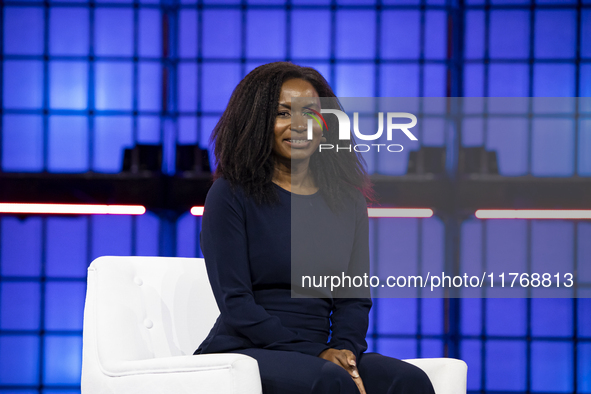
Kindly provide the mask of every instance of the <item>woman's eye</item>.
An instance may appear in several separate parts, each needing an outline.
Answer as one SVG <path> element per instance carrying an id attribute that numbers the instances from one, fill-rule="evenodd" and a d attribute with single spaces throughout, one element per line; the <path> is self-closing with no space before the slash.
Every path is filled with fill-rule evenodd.
<path id="1" fill-rule="evenodd" d="M 277 116 L 284 117 L 285 117 L 289 116 L 289 112 L 285 111 L 280 111 Z"/>

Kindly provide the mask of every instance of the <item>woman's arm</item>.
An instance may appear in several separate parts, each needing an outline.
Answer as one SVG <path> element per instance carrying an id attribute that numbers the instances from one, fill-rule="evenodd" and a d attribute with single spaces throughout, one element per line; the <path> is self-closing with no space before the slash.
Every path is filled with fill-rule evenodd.
<path id="1" fill-rule="evenodd" d="M 348 349 L 357 357 L 367 349 L 366 336 L 369 323 L 369 312 L 372 306 L 369 288 L 359 287 L 361 288 L 346 289 L 336 296 L 344 296 L 350 290 L 348 295 L 355 298 L 335 298 L 331 318 L 331 339 L 328 346 L 337 349 Z M 355 209 L 356 217 L 356 224 L 354 242 L 347 275 L 351 277 L 356 276 L 370 275 L 369 264 L 369 222 L 366 201 L 361 195 L 357 200 Z"/>
<path id="2" fill-rule="evenodd" d="M 283 326 L 279 318 L 271 315 L 261 306 L 256 303 L 253 295 L 248 256 L 248 249 L 244 210 L 244 206 L 238 194 L 234 194 L 226 180 L 220 178 L 212 186 L 206 198 L 202 223 L 202 248 L 210 281 L 216 301 L 221 312 L 221 317 L 225 325 L 239 335 L 248 339 L 257 347 L 268 349 L 296 351 L 316 356 L 326 349 L 328 345 L 311 342 Z"/>

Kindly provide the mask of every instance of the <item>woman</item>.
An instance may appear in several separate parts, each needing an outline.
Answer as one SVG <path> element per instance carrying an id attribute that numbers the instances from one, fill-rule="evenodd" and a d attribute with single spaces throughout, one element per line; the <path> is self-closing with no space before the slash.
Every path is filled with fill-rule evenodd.
<path id="1" fill-rule="evenodd" d="M 310 113 L 320 112 L 320 97 L 336 97 L 325 80 L 315 69 L 279 62 L 260 66 L 247 75 L 236 88 L 212 136 L 217 165 L 214 183 L 207 196 L 202 222 L 201 245 L 214 294 L 221 313 L 210 333 L 194 354 L 236 352 L 251 356 L 258 361 L 264 394 L 315 393 L 387 394 L 434 393 L 428 377 L 419 369 L 405 362 L 373 353 L 365 353 L 370 298 L 335 298 L 322 292 L 323 298 L 310 297 L 292 298 L 291 264 L 293 259 L 315 266 L 327 260 L 329 269 L 341 269 L 351 275 L 369 273 L 368 221 L 366 199 L 370 196 L 369 179 L 356 152 L 317 151 L 321 142 L 338 144 L 337 128 L 327 116 L 327 126 L 314 125 L 312 140 L 307 140 L 307 120 Z M 297 97 L 299 105 L 292 108 L 292 99 Z M 331 105 L 338 109 L 338 102 L 334 98 Z"/>

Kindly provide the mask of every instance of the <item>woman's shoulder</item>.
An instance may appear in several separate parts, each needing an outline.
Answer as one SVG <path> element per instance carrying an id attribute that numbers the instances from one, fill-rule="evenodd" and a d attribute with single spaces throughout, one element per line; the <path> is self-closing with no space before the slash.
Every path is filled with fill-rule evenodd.
<path id="1" fill-rule="evenodd" d="M 368 206 L 367 204 L 367 200 L 364 194 L 361 190 L 355 188 L 351 194 L 351 202 L 357 215 L 363 216 L 367 216 L 367 210 Z"/>
<path id="2" fill-rule="evenodd" d="M 241 186 L 237 184 L 231 182 L 224 177 L 220 176 L 221 177 L 216 178 L 213 183 L 209 190 L 210 193 L 219 194 L 219 193 L 236 195 L 243 194 L 243 191 Z"/>
<path id="3" fill-rule="evenodd" d="M 215 179 L 212 185 L 209 190 L 209 193 L 225 193 L 230 192 L 232 191 L 230 182 L 228 180 L 223 177 L 217 177 L 219 178 Z"/>
<path id="4" fill-rule="evenodd" d="M 216 204 L 224 202 L 234 204 L 239 203 L 244 199 L 244 195 L 240 186 L 238 185 L 234 185 L 224 177 L 218 177 L 213 183 L 208 192 L 206 198 L 206 205 Z"/>
<path id="5" fill-rule="evenodd" d="M 367 202 L 367 201 L 363 192 L 357 188 L 354 188 L 353 193 L 353 197 L 356 203 L 360 203 L 366 204 Z"/>
<path id="6" fill-rule="evenodd" d="M 367 201 L 363 192 L 357 188 L 350 186 L 345 194 L 343 192 L 344 199 L 346 204 L 351 207 L 362 205 L 363 206 L 367 206 Z"/>

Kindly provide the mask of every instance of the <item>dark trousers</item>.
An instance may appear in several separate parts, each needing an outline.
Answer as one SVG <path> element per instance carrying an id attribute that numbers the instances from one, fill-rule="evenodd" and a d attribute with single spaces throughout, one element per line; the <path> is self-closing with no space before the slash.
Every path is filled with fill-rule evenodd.
<path id="1" fill-rule="evenodd" d="M 264 394 L 359 394 L 359 390 L 348 372 L 340 366 L 326 360 L 297 352 L 279 351 L 253 348 L 233 351 L 254 357 L 258 362 Z M 434 394 L 434 390 L 426 374 L 419 368 L 403 361 L 376 353 L 363 353 L 357 362 L 357 366 L 367 394 Z"/>

